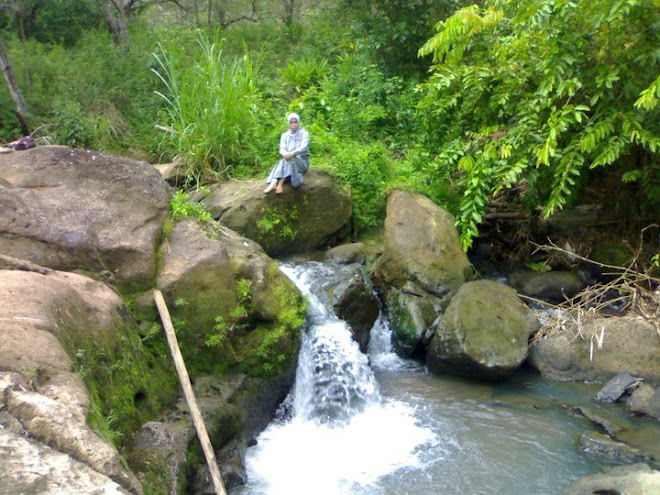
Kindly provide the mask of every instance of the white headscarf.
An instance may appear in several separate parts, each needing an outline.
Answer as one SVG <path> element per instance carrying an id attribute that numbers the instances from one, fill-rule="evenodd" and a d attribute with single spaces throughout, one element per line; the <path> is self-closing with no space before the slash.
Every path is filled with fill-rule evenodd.
<path id="1" fill-rule="evenodd" d="M 301 120 L 298 114 L 293 112 L 291 113 L 289 113 L 286 118 L 287 124 L 287 125 L 290 124 L 290 123 L 292 119 L 296 119 L 299 125 L 301 124 Z"/>

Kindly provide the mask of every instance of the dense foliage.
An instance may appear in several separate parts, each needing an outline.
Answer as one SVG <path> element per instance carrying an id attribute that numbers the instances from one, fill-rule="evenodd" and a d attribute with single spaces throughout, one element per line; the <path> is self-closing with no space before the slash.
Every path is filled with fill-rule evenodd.
<path id="1" fill-rule="evenodd" d="M 263 176 L 277 158 L 277 140 L 288 111 L 297 111 L 312 136 L 312 166 L 326 168 L 353 190 L 355 228 L 362 230 L 381 225 L 388 190 L 401 186 L 424 194 L 457 215 L 465 249 L 469 247 L 493 199 L 515 187 L 528 210 L 541 209 L 546 216 L 565 206 L 604 166 L 640 187 L 640 213 L 652 218 L 660 202 L 659 127 L 658 31 L 660 27 L 658 0 L 522 0 L 486 0 L 479 6 L 456 0 L 323 1 L 297 8 L 290 24 L 282 22 L 284 2 L 132 2 L 127 14 L 130 46 L 115 46 L 104 22 L 104 0 L 60 0 L 56 2 L 0 0 L 0 21 L 17 80 L 27 102 L 33 134 L 44 142 L 91 148 L 156 161 L 180 160 L 187 168 L 190 186 L 221 177 Z M 9 141 L 21 134 L 7 87 L 0 85 L 0 140 Z"/>
<path id="2" fill-rule="evenodd" d="M 433 75 L 425 86 L 426 95 L 421 107 L 434 134 L 431 145 L 441 152 L 427 172 L 432 175 L 435 169 L 448 167 L 462 171 L 465 192 L 461 203 L 459 220 L 464 247 L 469 247 L 491 197 L 524 180 L 529 205 L 542 205 L 546 216 L 567 205 L 591 170 L 615 166 L 620 168 L 622 181 L 639 181 L 644 197 L 639 199 L 653 212 L 660 208 L 660 115 L 658 111 L 660 47 L 660 13 L 658 0 L 584 1 L 550 0 L 488 0 L 482 8 L 475 5 L 460 10 L 437 26 L 437 33 L 420 50 L 421 55 L 434 54 Z"/>

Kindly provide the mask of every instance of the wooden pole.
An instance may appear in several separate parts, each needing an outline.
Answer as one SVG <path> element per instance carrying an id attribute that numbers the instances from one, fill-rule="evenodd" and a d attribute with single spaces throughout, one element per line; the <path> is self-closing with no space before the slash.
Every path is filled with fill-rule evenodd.
<path id="1" fill-rule="evenodd" d="M 214 451 L 201 414 L 196 401 L 188 373 L 182 356 L 180 350 L 167 305 L 162 294 L 159 290 L 154 290 L 154 298 L 163 324 L 170 349 L 189 409 L 211 474 L 215 491 L 217 495 L 226 495 L 225 489 L 222 479 L 215 457 Z"/>

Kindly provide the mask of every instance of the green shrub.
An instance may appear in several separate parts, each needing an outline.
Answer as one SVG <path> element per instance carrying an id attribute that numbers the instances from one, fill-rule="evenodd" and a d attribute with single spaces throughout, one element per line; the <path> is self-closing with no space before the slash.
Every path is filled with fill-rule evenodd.
<path id="1" fill-rule="evenodd" d="M 231 175 L 235 166 L 242 161 L 250 161 L 253 157 L 245 156 L 248 142 L 257 140 L 258 93 L 255 79 L 256 75 L 251 58 L 247 54 L 232 61 L 223 56 L 222 41 L 209 39 L 200 34 L 197 49 L 191 52 L 175 44 L 165 45 L 159 44 L 154 55 L 158 65 L 154 71 L 163 84 L 163 90 L 157 93 L 164 100 L 169 118 L 168 126 L 173 132 L 163 134 L 163 146 L 170 154 L 178 156 L 187 167 L 188 174 L 200 180 L 204 174 L 225 177 Z"/>

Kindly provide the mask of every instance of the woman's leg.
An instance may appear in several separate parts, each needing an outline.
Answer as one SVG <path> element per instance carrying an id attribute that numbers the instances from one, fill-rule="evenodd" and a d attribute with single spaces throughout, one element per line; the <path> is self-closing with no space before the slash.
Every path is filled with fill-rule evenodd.
<path id="1" fill-rule="evenodd" d="M 276 191 L 275 189 L 276 194 L 281 194 L 283 191 L 283 185 L 285 181 L 285 179 L 284 178 L 277 180 Z"/>
<path id="2" fill-rule="evenodd" d="M 271 181 L 264 190 L 264 194 L 265 192 L 266 194 L 272 191 L 276 186 L 278 182 L 278 180 L 276 179 L 272 179 Z"/>

